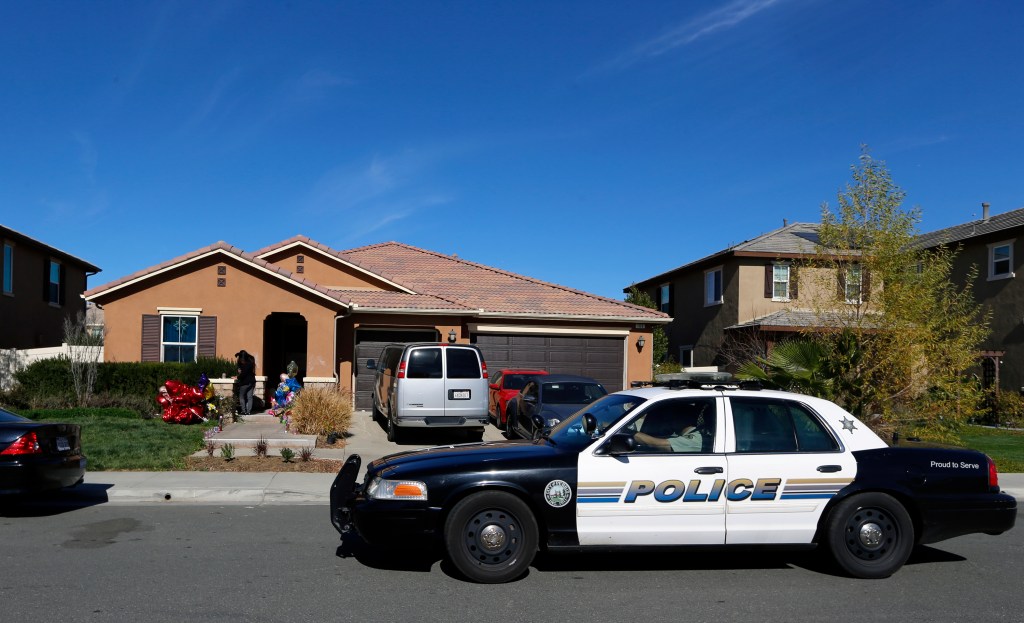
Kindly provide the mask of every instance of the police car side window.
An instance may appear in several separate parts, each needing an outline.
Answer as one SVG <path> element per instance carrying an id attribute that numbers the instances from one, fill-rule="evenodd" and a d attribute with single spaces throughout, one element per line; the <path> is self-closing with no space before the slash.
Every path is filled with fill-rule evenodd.
<path id="1" fill-rule="evenodd" d="M 713 452 L 716 424 L 716 402 L 714 398 L 698 398 L 696 399 L 675 399 L 662 401 L 652 405 L 626 427 L 633 432 L 638 443 L 638 453 L 658 452 L 695 454 Z"/>
<path id="2" fill-rule="evenodd" d="M 730 399 L 736 435 L 736 451 L 753 453 L 780 452 L 818 452 L 835 450 L 839 447 L 817 418 L 802 405 L 792 401 L 736 397 Z"/>

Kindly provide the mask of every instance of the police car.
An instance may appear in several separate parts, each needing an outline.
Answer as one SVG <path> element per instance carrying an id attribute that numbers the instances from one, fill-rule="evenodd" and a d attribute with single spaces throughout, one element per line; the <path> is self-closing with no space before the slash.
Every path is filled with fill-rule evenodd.
<path id="1" fill-rule="evenodd" d="M 903 566 L 914 546 L 971 533 L 999 534 L 1014 527 L 1017 500 L 1000 492 L 996 467 L 986 455 L 968 450 L 890 447 L 862 422 L 831 402 L 799 394 L 692 380 L 673 387 L 643 387 L 606 395 L 557 425 L 539 439 L 436 447 L 394 454 L 369 463 L 363 483 L 355 483 L 362 460 L 350 456 L 331 486 L 331 521 L 343 536 L 353 529 L 372 545 L 440 541 L 453 565 L 470 580 L 486 583 L 508 582 L 524 574 L 539 548 L 555 551 L 594 548 L 717 546 L 823 546 L 846 573 L 859 578 L 885 578 Z"/>

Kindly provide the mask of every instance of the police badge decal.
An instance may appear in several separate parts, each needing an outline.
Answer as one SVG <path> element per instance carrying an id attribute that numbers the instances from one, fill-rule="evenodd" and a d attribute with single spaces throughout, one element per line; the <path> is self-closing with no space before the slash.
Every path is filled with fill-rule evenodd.
<path id="1" fill-rule="evenodd" d="M 559 508 L 568 504 L 572 497 L 572 491 L 570 485 L 564 481 L 560 480 L 553 480 L 546 485 L 544 492 L 545 501 L 552 507 Z"/>

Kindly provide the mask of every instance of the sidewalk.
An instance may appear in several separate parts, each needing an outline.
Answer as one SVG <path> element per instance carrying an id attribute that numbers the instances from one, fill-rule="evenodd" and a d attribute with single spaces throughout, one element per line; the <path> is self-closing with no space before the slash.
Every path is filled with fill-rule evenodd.
<path id="1" fill-rule="evenodd" d="M 66 494 L 70 499 L 90 503 L 157 504 L 215 504 L 265 505 L 280 504 L 328 504 L 330 490 L 335 474 L 252 472 L 87 472 L 84 484 L 69 490 Z M 464 443 L 463 439 L 450 435 L 423 437 L 412 443 L 399 445 L 388 441 L 382 427 L 372 419 L 368 412 L 360 411 L 353 414 L 352 425 L 344 446 L 337 448 L 317 448 L 314 457 L 341 460 L 358 453 L 362 460 L 360 482 L 368 463 L 377 458 L 397 452 L 432 445 L 451 443 Z M 253 454 L 251 443 L 263 435 L 268 441 L 268 455 L 278 455 L 281 447 L 297 448 L 311 443 L 301 437 L 284 432 L 281 426 L 259 420 L 226 427 L 218 440 L 234 444 L 236 455 Z M 1024 474 L 999 474 L 1001 489 L 1019 499 L 1024 498 Z M 498 441 L 505 438 L 492 426 L 487 426 L 484 441 Z M 205 450 L 196 454 L 205 456 Z"/>

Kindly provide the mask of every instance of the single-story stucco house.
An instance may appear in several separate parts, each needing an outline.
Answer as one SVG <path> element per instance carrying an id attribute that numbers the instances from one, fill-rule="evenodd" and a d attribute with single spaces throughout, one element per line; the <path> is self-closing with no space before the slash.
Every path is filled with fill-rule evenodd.
<path id="1" fill-rule="evenodd" d="M 372 373 L 365 368 L 365 360 L 377 357 L 383 345 L 391 342 L 434 341 L 472 343 L 481 348 L 491 372 L 510 367 L 545 368 L 553 372 L 584 374 L 600 380 L 612 392 L 652 376 L 652 329 L 671 320 L 667 314 L 392 241 L 340 252 L 301 235 L 248 254 L 222 241 L 86 291 L 82 297 L 103 308 L 106 328 L 105 357 L 107 361 L 178 361 L 213 355 L 231 358 L 242 348 L 256 356 L 258 374 L 274 379 L 294 360 L 306 385 L 335 384 L 353 391 L 358 408 L 369 408 Z"/>

